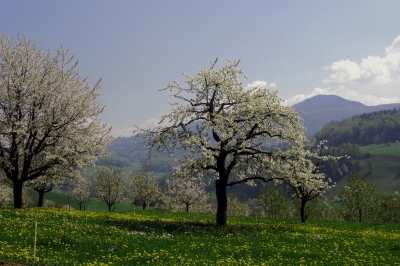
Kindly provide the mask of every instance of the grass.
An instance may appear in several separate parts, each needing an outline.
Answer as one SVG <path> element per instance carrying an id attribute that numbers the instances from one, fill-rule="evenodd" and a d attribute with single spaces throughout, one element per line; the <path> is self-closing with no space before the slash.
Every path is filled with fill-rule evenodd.
<path id="1" fill-rule="evenodd" d="M 376 186 L 376 192 L 383 194 L 386 193 L 392 194 L 396 191 L 400 192 L 400 143 L 387 143 L 385 144 L 371 145 L 359 147 L 364 152 L 369 151 L 372 155 L 363 161 L 364 166 L 360 173 L 370 182 Z M 338 195 L 341 189 L 347 183 L 348 175 L 339 182 L 336 187 L 327 192 L 327 197 L 332 198 Z M 368 170 L 367 163 L 370 159 L 373 164 L 373 168 L 372 172 Z"/>
<path id="2" fill-rule="evenodd" d="M 86 212 L 55 209 L 28 209 L 18 210 L 3 208 L 0 212 L 0 260 L 35 265 L 209 265 L 400 265 L 400 226 L 396 224 L 388 224 L 312 221 L 302 225 L 294 220 L 274 220 L 262 218 L 242 217 L 229 217 L 227 227 L 218 227 L 214 225 L 214 215 L 179 213 L 165 211 L 107 212 Z M 33 256 L 34 225 L 36 220 L 38 225 L 37 237 L 36 256 Z"/>
<path id="3" fill-rule="evenodd" d="M 387 155 L 391 155 L 400 157 L 400 143 L 396 142 L 397 143 L 390 143 L 392 144 L 386 143 L 387 144 L 382 144 L 374 145 L 376 144 L 365 146 L 360 147 L 361 151 L 364 152 L 369 151 L 371 154 L 376 155 L 380 155 L 382 154 Z"/>

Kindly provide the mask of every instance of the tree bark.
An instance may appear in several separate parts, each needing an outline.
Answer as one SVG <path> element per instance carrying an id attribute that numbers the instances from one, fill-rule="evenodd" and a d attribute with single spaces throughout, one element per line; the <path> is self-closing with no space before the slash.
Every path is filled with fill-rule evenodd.
<path id="1" fill-rule="evenodd" d="M 301 201 L 300 211 L 301 215 L 301 222 L 304 223 L 306 222 L 305 207 L 307 201 L 303 199 Z"/>
<path id="2" fill-rule="evenodd" d="M 189 204 L 186 203 L 185 206 L 186 204 L 186 212 L 189 212 Z"/>
<path id="3" fill-rule="evenodd" d="M 35 190 L 39 193 L 38 206 L 39 207 L 43 207 L 44 200 L 44 196 L 45 192 L 43 191 L 39 191 Z"/>
<path id="4" fill-rule="evenodd" d="M 14 204 L 14 208 L 21 209 L 19 208 L 23 208 L 23 182 L 19 179 L 13 181 L 13 190 Z"/>
<path id="5" fill-rule="evenodd" d="M 217 204 L 218 202 L 216 219 L 217 225 L 226 225 L 227 211 L 227 200 L 226 187 L 226 183 L 222 182 L 219 178 L 215 182 L 216 190 Z"/>

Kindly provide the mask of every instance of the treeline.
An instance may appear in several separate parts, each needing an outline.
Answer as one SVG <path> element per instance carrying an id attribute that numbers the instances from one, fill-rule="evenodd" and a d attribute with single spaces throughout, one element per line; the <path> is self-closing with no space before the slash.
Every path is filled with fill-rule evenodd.
<path id="1" fill-rule="evenodd" d="M 385 110 L 354 116 L 351 118 L 340 121 L 332 121 L 324 126 L 320 132 L 316 134 L 317 142 L 324 140 L 329 140 L 329 144 L 332 146 L 339 146 L 344 143 L 350 143 L 357 144 L 362 146 L 366 145 L 393 142 L 400 140 L 400 109 L 394 109 L 392 110 Z"/>
<path id="2" fill-rule="evenodd" d="M 115 155 L 109 158 L 122 158 L 126 159 L 130 163 L 138 162 L 146 166 L 149 171 L 165 172 L 171 172 L 175 166 L 179 165 L 176 160 L 182 158 L 184 151 L 178 150 L 174 152 L 174 156 L 170 156 L 170 154 L 166 153 L 157 154 L 156 151 L 153 150 L 151 154 L 151 160 L 149 160 L 150 151 L 143 145 L 144 136 L 140 136 L 135 138 L 122 137 L 114 141 L 108 151 Z M 105 164 L 108 165 L 120 167 L 118 165 L 112 164 Z"/>
<path id="3" fill-rule="evenodd" d="M 96 161 L 96 165 L 99 166 L 113 166 L 121 168 L 126 167 L 131 165 L 131 163 L 128 159 L 115 156 L 110 156 L 112 157 L 104 157 L 100 158 Z"/>

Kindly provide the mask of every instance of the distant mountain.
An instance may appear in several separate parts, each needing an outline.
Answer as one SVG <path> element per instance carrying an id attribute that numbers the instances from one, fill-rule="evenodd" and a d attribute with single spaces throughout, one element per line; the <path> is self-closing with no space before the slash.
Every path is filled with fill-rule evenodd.
<path id="1" fill-rule="evenodd" d="M 383 110 L 388 110 L 400 107 L 400 103 L 379 105 L 375 106 L 367 106 L 359 102 L 347 100 L 336 95 L 318 95 L 291 106 L 298 111 L 302 110 L 304 112 L 300 115 L 304 120 L 304 125 L 307 129 L 306 134 L 308 137 L 312 137 L 321 130 L 324 125 L 334 120 L 339 121 L 360 114 Z"/>

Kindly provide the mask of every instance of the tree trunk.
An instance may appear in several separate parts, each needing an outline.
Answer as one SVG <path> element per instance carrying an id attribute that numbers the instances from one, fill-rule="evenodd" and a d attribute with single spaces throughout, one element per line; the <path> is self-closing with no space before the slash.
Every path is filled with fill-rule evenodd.
<path id="1" fill-rule="evenodd" d="M 303 199 L 301 201 L 300 211 L 301 215 L 301 222 L 304 223 L 306 222 L 305 207 L 307 201 Z"/>
<path id="2" fill-rule="evenodd" d="M 186 212 L 189 212 L 189 204 L 188 203 L 184 204 L 186 205 Z"/>
<path id="3" fill-rule="evenodd" d="M 39 191 L 35 190 L 39 193 L 38 206 L 39 207 L 43 207 L 44 200 L 44 196 L 45 192 L 43 191 Z"/>
<path id="4" fill-rule="evenodd" d="M 110 213 L 112 205 L 112 204 L 108 204 L 108 210 Z"/>
<path id="5" fill-rule="evenodd" d="M 147 205 L 143 200 L 142 205 L 142 207 L 143 211 L 144 211 Z"/>
<path id="6" fill-rule="evenodd" d="M 217 225 L 226 225 L 227 211 L 227 200 L 226 187 L 226 183 L 222 182 L 219 178 L 215 181 L 216 191 L 216 196 L 218 205 L 217 208 L 217 214 L 216 219 Z"/>
<path id="7" fill-rule="evenodd" d="M 13 190 L 14 204 L 14 208 L 21 209 L 19 208 L 23 208 L 23 182 L 18 179 L 13 181 Z"/>

